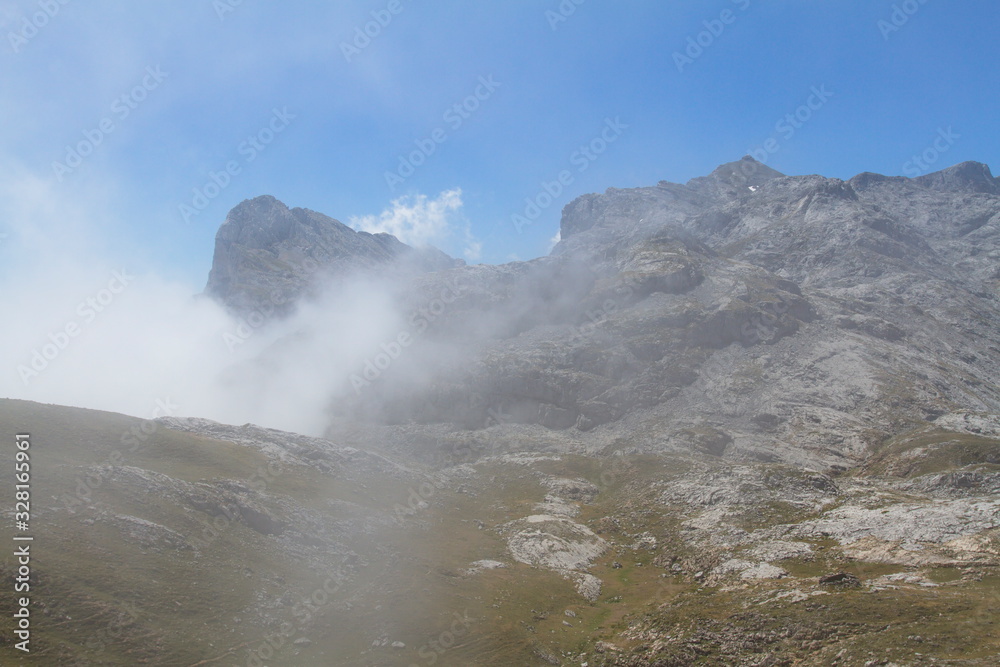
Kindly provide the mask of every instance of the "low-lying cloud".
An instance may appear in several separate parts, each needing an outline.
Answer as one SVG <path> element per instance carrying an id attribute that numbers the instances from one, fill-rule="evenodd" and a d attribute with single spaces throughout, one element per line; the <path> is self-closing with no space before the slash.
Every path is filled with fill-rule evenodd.
<path id="1" fill-rule="evenodd" d="M 365 279 L 349 280 L 307 302 L 299 303 L 291 316 L 250 323 L 199 294 L 203 285 L 166 279 L 149 270 L 132 254 L 101 250 L 100 237 L 112 228 L 102 204 L 59 194 L 44 182 L 25 176 L 0 189 L 0 232 L 7 235 L 0 243 L 1 274 L 5 287 L 0 293 L 0 305 L 6 315 L 4 345 L 0 347 L 0 396 L 114 411 L 147 418 L 162 404 L 176 406 L 176 415 L 207 418 L 228 423 L 252 423 L 310 434 L 321 434 L 327 422 L 330 405 L 354 394 L 350 379 L 388 342 L 407 330 L 406 313 L 396 302 L 392 286 Z M 397 231 L 410 231 L 409 240 L 434 238 L 448 214 L 460 208 L 460 192 L 451 191 L 432 201 L 419 197 L 387 218 Z M 234 332 L 250 333 L 232 343 Z"/>

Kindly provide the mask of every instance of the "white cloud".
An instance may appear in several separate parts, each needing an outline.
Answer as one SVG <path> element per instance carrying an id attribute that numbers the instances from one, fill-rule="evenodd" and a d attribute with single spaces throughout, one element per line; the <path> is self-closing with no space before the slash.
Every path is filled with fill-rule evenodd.
<path id="1" fill-rule="evenodd" d="M 391 234 L 404 243 L 418 247 L 437 244 L 446 239 L 452 233 L 455 213 L 462 208 L 461 190 L 456 188 L 442 192 L 436 199 L 431 200 L 425 195 L 406 196 L 392 200 L 389 207 L 377 216 L 371 215 L 351 218 L 349 224 L 357 230 L 372 233 L 384 232 Z"/>
<path id="2" fill-rule="evenodd" d="M 358 280 L 351 288 L 332 290 L 320 304 L 305 304 L 299 314 L 283 321 L 273 317 L 251 326 L 208 299 L 193 296 L 201 287 L 161 276 L 131 246 L 108 241 L 125 225 L 121 212 L 102 198 L 117 191 L 114 179 L 79 178 L 59 186 L 0 156 L 0 171 L 8 176 L 0 191 L 0 273 L 0 309 L 16 324 L 6 327 L 0 353 L 0 397 L 108 410 L 148 418 L 159 401 L 169 402 L 176 415 L 204 417 L 230 423 L 250 422 L 316 435 L 322 434 L 329 402 L 350 392 L 349 376 L 380 350 L 379 345 L 397 337 L 406 324 L 381 286 Z"/>
<path id="3" fill-rule="evenodd" d="M 387 232 L 404 243 L 417 247 L 434 246 L 448 251 L 449 245 L 460 246 L 464 257 L 470 261 L 478 260 L 481 254 L 482 244 L 474 236 L 467 221 L 460 215 L 463 205 L 461 188 L 456 188 L 442 192 L 434 200 L 423 194 L 401 197 L 391 201 L 390 206 L 377 216 L 372 215 L 349 218 L 349 225 L 357 230 L 372 233 Z"/>
<path id="4" fill-rule="evenodd" d="M 547 252 L 551 252 L 554 248 L 561 240 L 561 230 L 557 230 L 556 234 L 550 239 L 549 238 L 549 243 L 548 247 Z"/>
<path id="5" fill-rule="evenodd" d="M 4 33 L 21 27 L 19 19 L 23 15 L 19 10 L 16 2 L 4 0 L 0 4 L 0 28 Z"/>

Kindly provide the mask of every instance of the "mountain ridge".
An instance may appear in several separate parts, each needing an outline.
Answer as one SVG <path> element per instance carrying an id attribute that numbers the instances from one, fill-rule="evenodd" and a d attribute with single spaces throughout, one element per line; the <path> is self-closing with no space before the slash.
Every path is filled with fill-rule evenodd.
<path id="1" fill-rule="evenodd" d="M 746 158 L 688 182 L 583 195 L 564 208 L 565 237 L 549 256 L 523 262 L 469 266 L 403 245 L 390 236 L 358 233 L 325 216 L 263 197 L 243 202 L 220 229 L 221 257 L 211 293 L 234 311 L 267 307 L 275 289 L 293 316 L 272 318 L 257 355 L 232 366 L 227 391 L 251 405 L 289 410 L 310 399 L 323 434 L 173 416 L 142 420 L 112 413 L 0 399 L 0 429 L 32 433 L 32 649 L 58 664 L 438 665 L 591 665 L 595 667 L 889 665 L 987 667 L 1000 659 L 1000 386 L 1000 195 L 989 192 L 989 167 L 966 163 L 921 180 L 861 174 L 849 180 L 782 175 Z M 15 600 L 0 598 L 0 643 L 9 642 L 17 623 Z M 13 580 L 22 565 L 11 549 L 0 557 L 0 574 Z M 15 448 L 0 448 L 0 465 L 15 466 Z M 253 393 L 277 376 L 278 393 Z M 352 298 L 380 307 L 352 309 Z"/>
<path id="2" fill-rule="evenodd" d="M 820 470 L 858 466 L 893 434 L 938 415 L 961 410 L 1000 411 L 1000 392 L 991 379 L 1000 376 L 1000 321 L 995 294 L 1000 283 L 1000 195 L 978 191 L 994 180 L 987 165 L 966 162 L 917 179 L 860 174 L 847 181 L 819 176 L 786 176 L 747 156 L 682 185 L 670 183 L 584 195 L 565 205 L 561 240 L 548 257 L 494 266 L 451 266 L 445 271 L 419 271 L 400 292 L 400 309 L 421 309 L 451 285 L 464 285 L 408 351 L 359 391 L 330 395 L 329 415 L 332 433 L 358 421 L 412 432 L 445 426 L 473 433 L 505 420 L 504 428 L 540 425 L 570 449 L 601 453 L 626 436 L 641 452 L 702 449 L 733 460 L 780 460 Z M 446 344 L 456 351 L 448 363 L 434 363 L 432 354 Z M 962 313 L 975 314 L 975 324 L 964 323 Z"/>

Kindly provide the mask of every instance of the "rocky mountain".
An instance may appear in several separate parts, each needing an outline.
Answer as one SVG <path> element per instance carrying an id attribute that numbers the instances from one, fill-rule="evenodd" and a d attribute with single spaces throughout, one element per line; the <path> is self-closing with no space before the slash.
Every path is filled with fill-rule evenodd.
<path id="1" fill-rule="evenodd" d="M 841 470 L 859 465 L 893 435 L 951 413 L 973 411 L 997 412 L 1000 405 L 1000 313 L 998 309 L 1000 196 L 987 166 L 967 163 L 916 180 L 862 174 L 848 181 L 812 176 L 787 177 L 747 157 L 683 185 L 667 183 L 580 197 L 564 208 L 561 241 L 550 257 L 499 266 L 462 267 L 419 276 L 402 303 L 416 314 L 444 292 L 454 293 L 406 355 L 357 392 L 331 401 L 332 435 L 342 421 L 405 425 L 446 425 L 474 431 L 498 422 L 538 426 L 564 450 L 608 453 L 618 450 L 653 452 L 698 450 L 736 461 L 783 461 L 820 470 Z M 444 346 L 457 350 L 447 363 L 434 363 L 433 372 L 414 373 L 412 367 Z"/>
<path id="2" fill-rule="evenodd" d="M 384 233 L 372 234 L 356 231 L 338 221 L 311 210 L 298 208 L 289 209 L 273 197 L 265 195 L 243 202 L 230 211 L 217 233 L 212 268 L 204 291 L 236 312 L 245 313 L 257 309 L 285 312 L 299 299 L 311 293 L 318 283 L 334 280 L 339 276 L 366 271 L 395 271 L 401 274 L 440 270 L 463 264 L 432 248 L 415 249 Z"/>
<path id="3" fill-rule="evenodd" d="M 326 405 L 324 437 L 175 416 L 146 421 L 107 413 L 0 399 L 0 429 L 13 434 L 32 427 L 32 613 L 36 654 L 19 661 L 11 646 L 16 612 L 13 596 L 0 596 L 0 648 L 13 664 L 356 665 L 817 666 L 1000 665 L 1000 185 L 985 165 L 969 162 L 914 179 L 862 174 L 846 181 L 818 176 L 786 176 L 746 157 L 689 182 L 584 195 L 564 207 L 560 242 L 548 257 L 496 266 L 464 266 L 431 250 L 412 250 L 389 236 L 357 233 L 327 217 L 262 197 L 238 205 L 219 232 L 208 293 L 240 313 L 309 302 L 241 373 L 240 388 L 266 377 L 307 340 L 344 341 L 319 313 L 327 302 L 311 300 L 333 281 L 340 292 L 379 286 L 397 317 L 348 368 L 315 358 L 309 387 Z M 12 581 L 21 565 L 10 549 L 0 557 L 0 574 Z M 14 467 L 15 449 L 0 448 L 0 466 Z"/>

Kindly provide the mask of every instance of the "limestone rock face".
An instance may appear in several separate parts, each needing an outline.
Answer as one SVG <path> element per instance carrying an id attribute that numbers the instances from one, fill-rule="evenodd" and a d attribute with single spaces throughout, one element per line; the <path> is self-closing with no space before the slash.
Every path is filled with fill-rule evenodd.
<path id="1" fill-rule="evenodd" d="M 968 162 L 915 179 L 864 173 L 847 181 L 819 176 L 786 176 L 748 157 L 690 181 L 584 195 L 564 207 L 560 241 L 549 257 L 497 266 L 461 266 L 432 252 L 408 250 L 389 236 L 359 234 L 318 213 L 285 207 L 268 196 L 240 204 L 221 228 L 209 290 L 237 308 L 250 308 L 271 288 L 291 297 L 306 292 L 308 279 L 294 266 L 310 257 L 325 269 L 414 267 L 397 296 L 403 313 L 423 313 L 446 293 L 446 303 L 426 319 L 412 346 L 363 391 L 330 398 L 331 435 L 344 423 L 363 422 L 406 434 L 407 440 L 445 428 L 508 434 L 513 441 L 532 427 L 531 443 L 590 453 L 621 451 L 691 451 L 735 461 L 780 461 L 823 471 L 856 467 L 892 435 L 951 413 L 1000 413 L 1000 302 L 1000 190 L 987 165 Z"/>
<path id="2" fill-rule="evenodd" d="M 1000 180 L 994 178 L 988 165 L 971 161 L 967 161 L 940 171 L 917 178 L 916 182 L 930 189 L 942 191 L 1000 194 Z"/>
<path id="3" fill-rule="evenodd" d="M 440 270 L 463 264 L 432 248 L 418 250 L 402 243 L 389 234 L 358 232 L 332 218 L 308 209 L 289 208 L 272 196 L 264 195 L 243 202 L 231 210 L 216 236 L 213 264 L 205 291 L 239 313 L 273 305 L 279 312 L 285 311 L 321 279 L 346 275 L 354 272 L 384 269 L 409 270 L 415 272 Z"/>

